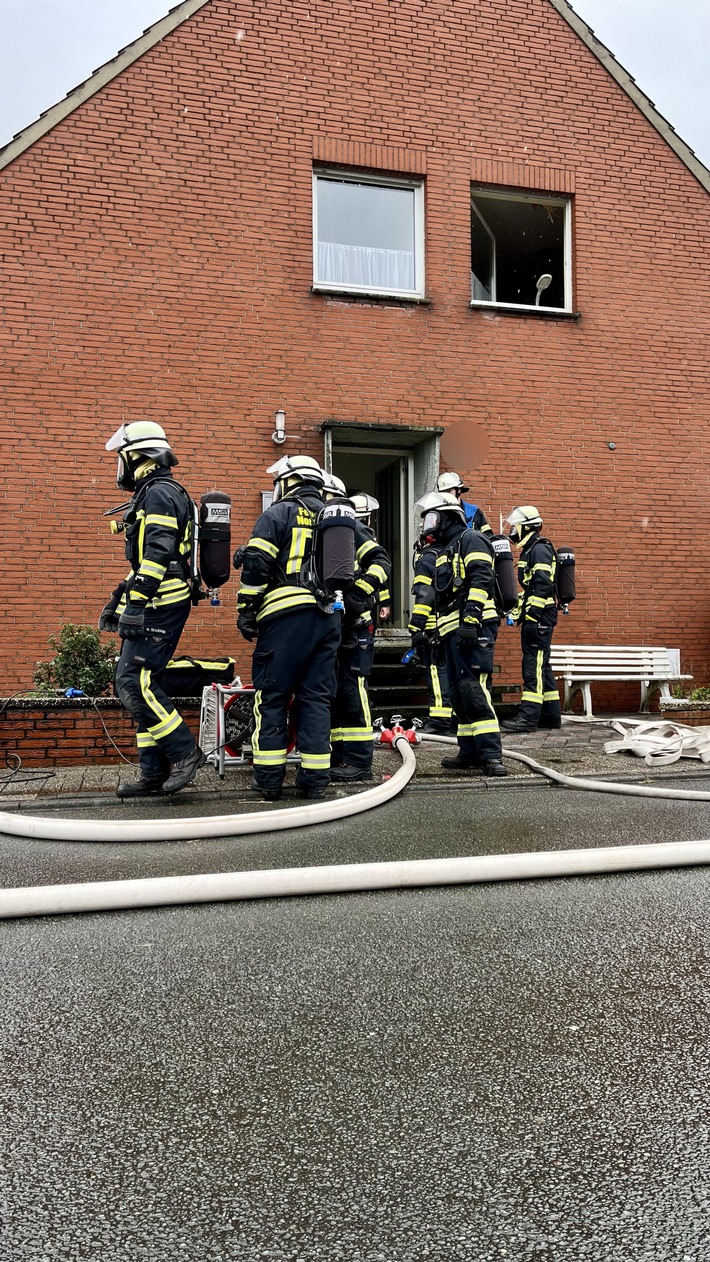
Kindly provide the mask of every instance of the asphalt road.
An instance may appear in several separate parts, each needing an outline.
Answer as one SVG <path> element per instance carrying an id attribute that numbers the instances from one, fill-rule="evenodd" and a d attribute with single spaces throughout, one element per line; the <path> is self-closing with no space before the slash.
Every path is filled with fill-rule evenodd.
<path id="1" fill-rule="evenodd" d="M 165 909 L 8 922 L 1 925 L 0 1258 L 105 1262 L 263 1260 L 275 1262 L 498 1262 L 502 1259 L 626 1262 L 705 1262 L 710 1255 L 709 1040 L 710 869 Z M 156 874 L 710 837 L 710 804 L 650 803 L 544 788 L 471 792 L 428 785 L 371 814 L 310 831 L 213 842 L 91 847 L 0 839 L 0 881 L 3 885 Z"/>

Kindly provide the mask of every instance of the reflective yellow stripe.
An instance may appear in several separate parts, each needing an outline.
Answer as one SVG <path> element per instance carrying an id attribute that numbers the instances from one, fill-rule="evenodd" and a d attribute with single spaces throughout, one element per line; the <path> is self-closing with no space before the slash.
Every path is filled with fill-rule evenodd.
<path id="1" fill-rule="evenodd" d="M 421 616 L 428 617 L 431 612 L 431 607 L 426 604 L 418 604 L 413 607 L 412 616 Z"/>
<path id="2" fill-rule="evenodd" d="M 494 559 L 486 552 L 474 550 L 466 555 L 463 559 L 463 564 L 466 568 L 473 560 L 486 561 L 493 567 L 494 563 Z"/>
<path id="3" fill-rule="evenodd" d="M 144 559 L 141 563 L 139 569 L 139 574 L 160 579 L 164 576 L 166 569 L 166 565 L 161 565 L 148 559 Z"/>
<path id="4" fill-rule="evenodd" d="M 432 579 L 427 576 L 422 575 L 420 576 L 416 576 L 413 586 L 413 594 L 414 592 L 414 588 L 418 585 L 425 585 L 432 586 Z"/>
<path id="5" fill-rule="evenodd" d="M 552 701 L 559 701 L 560 699 L 559 691 L 556 689 L 553 691 L 549 691 L 543 692 L 542 696 L 543 702 Z"/>
<path id="6" fill-rule="evenodd" d="M 138 732 L 136 736 L 137 749 L 151 748 L 156 746 L 156 742 L 153 737 L 149 732 Z"/>
<path id="7" fill-rule="evenodd" d="M 277 545 L 267 540 L 256 537 L 252 537 L 246 547 L 259 549 L 263 551 L 273 558 L 277 558 L 279 549 Z"/>
<path id="8" fill-rule="evenodd" d="M 257 753 L 259 749 L 259 740 L 261 724 L 261 711 L 260 707 L 261 701 L 261 690 L 255 690 L 253 708 L 254 730 L 252 736 L 252 748 L 253 754 Z"/>
<path id="9" fill-rule="evenodd" d="M 438 668 L 433 663 L 430 667 L 430 676 L 434 698 L 435 706 L 441 708 L 443 705 L 443 699 L 440 685 Z"/>
<path id="10" fill-rule="evenodd" d="M 162 723 L 152 726 L 148 729 L 156 741 L 158 741 L 169 735 L 179 727 L 182 722 L 181 716 L 174 710 L 172 716 Z"/>
<path id="11" fill-rule="evenodd" d="M 490 676 L 483 673 L 480 677 L 480 684 L 492 716 L 492 720 L 495 726 L 487 730 L 500 731 L 499 722 L 495 713 L 489 689 L 489 682 Z"/>
<path id="12" fill-rule="evenodd" d="M 176 711 L 169 712 L 160 704 L 151 689 L 152 677 L 151 672 L 148 668 L 143 668 L 140 673 L 139 681 L 141 693 L 147 705 L 153 713 L 157 715 L 160 720 L 164 721 L 171 717 Z"/>
<path id="13" fill-rule="evenodd" d="M 372 736 L 372 724 L 368 693 L 365 681 L 363 677 L 359 675 L 358 680 L 358 687 L 364 719 L 364 723 L 370 731 Z"/>
<path id="14" fill-rule="evenodd" d="M 367 553 L 379 546 L 372 540 L 367 540 L 357 549 L 356 556 L 356 560 L 359 564 L 367 554 Z"/>
<path id="15" fill-rule="evenodd" d="M 158 593 L 165 594 L 177 591 L 179 589 L 185 589 L 189 588 L 184 578 L 170 578 L 161 582 Z"/>
<path id="16" fill-rule="evenodd" d="M 458 736 L 464 736 L 474 737 L 486 734 L 499 732 L 499 725 L 496 718 L 491 720 L 484 720 L 469 724 L 459 722 L 458 727 Z"/>
<path id="17" fill-rule="evenodd" d="M 264 618 L 291 608 L 296 608 L 306 605 L 311 606 L 316 604 L 315 598 L 311 592 L 306 589 L 299 588 L 283 587 L 275 590 L 267 595 L 261 609 L 257 615 L 257 623 Z"/>
<path id="18" fill-rule="evenodd" d="M 381 584 L 386 583 L 387 581 L 387 574 L 384 568 L 380 564 L 375 564 L 367 568 L 368 569 L 367 573 L 379 579 Z"/>
<path id="19" fill-rule="evenodd" d="M 354 586 L 365 592 L 366 595 L 370 596 L 374 591 L 374 586 L 365 579 L 364 578 L 360 578 L 355 581 Z"/>
<path id="20" fill-rule="evenodd" d="M 306 753 L 305 751 L 300 751 L 301 763 L 302 768 L 307 769 L 330 769 L 330 764 L 331 756 L 330 752 L 323 754 Z"/>
<path id="21" fill-rule="evenodd" d="M 147 514 L 144 519 L 145 525 L 160 525 L 172 528 L 177 529 L 178 525 L 177 518 L 173 516 L 154 514 Z"/>
<path id="22" fill-rule="evenodd" d="M 438 628 L 441 635 L 445 636 L 455 630 L 459 624 L 459 611 L 455 610 L 445 615 L 440 615 L 437 621 Z"/>
<path id="23" fill-rule="evenodd" d="M 152 605 L 156 608 L 160 608 L 184 602 L 190 599 L 190 590 L 184 583 L 179 591 L 169 592 L 164 595 L 159 592 L 157 596 L 152 599 Z"/>
<path id="24" fill-rule="evenodd" d="M 266 591 L 268 584 L 256 585 L 250 585 L 242 583 L 239 588 L 238 597 L 245 596 L 252 596 L 259 595 Z"/>
<path id="25" fill-rule="evenodd" d="M 331 734 L 331 741 L 336 742 L 344 741 L 353 742 L 364 742 L 374 740 L 374 734 L 371 730 L 367 730 L 363 727 L 354 727 L 350 728 L 344 728 L 332 729 Z"/>
<path id="26" fill-rule="evenodd" d="M 257 751 L 252 742 L 253 760 L 254 765 L 265 766 L 280 766 L 285 764 L 287 759 L 287 750 L 261 750 Z M 327 758 L 330 759 L 330 754 Z"/>
<path id="27" fill-rule="evenodd" d="M 290 549 L 285 568 L 287 574 L 299 574 L 302 568 L 306 549 L 308 543 L 312 538 L 313 530 L 308 528 L 295 528 L 292 533 Z"/>
<path id="28" fill-rule="evenodd" d="M 483 589 L 471 587 L 468 594 L 468 600 L 471 601 L 478 602 L 482 605 L 484 605 L 488 599 L 488 593 Z"/>
<path id="29" fill-rule="evenodd" d="M 260 740 L 262 721 L 261 707 L 262 691 L 257 689 L 254 695 L 253 715 L 254 719 L 254 731 L 252 737 L 252 753 L 254 765 L 263 766 L 282 766 L 286 764 L 287 749 L 269 750 L 261 750 L 260 745 Z"/>

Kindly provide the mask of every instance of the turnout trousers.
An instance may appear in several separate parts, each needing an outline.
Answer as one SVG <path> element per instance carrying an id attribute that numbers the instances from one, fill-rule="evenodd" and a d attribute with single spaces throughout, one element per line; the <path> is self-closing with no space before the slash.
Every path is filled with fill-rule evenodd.
<path id="1" fill-rule="evenodd" d="M 330 708 L 335 689 L 335 665 L 340 636 L 340 615 L 323 613 L 316 605 L 307 605 L 260 622 L 252 664 L 252 679 L 255 687 L 253 749 L 254 782 L 260 790 L 279 790 L 285 775 L 289 735 L 289 704 L 293 700 L 291 715 L 301 762 L 296 778 L 297 786 L 321 790 L 330 783 Z"/>
<path id="2" fill-rule="evenodd" d="M 521 696 L 520 716 L 529 724 L 537 726 L 542 718 L 557 720 L 561 717 L 561 710 L 559 693 L 550 664 L 551 643 L 554 625 L 548 624 L 532 624 L 523 622 L 521 630 L 523 690 Z"/>
<path id="3" fill-rule="evenodd" d="M 458 644 L 455 631 L 444 638 L 449 689 L 453 708 L 458 720 L 457 740 L 460 749 L 467 759 L 483 762 L 493 759 L 501 759 L 502 751 L 499 724 L 493 706 L 490 691 L 490 683 L 493 666 L 493 655 L 497 626 L 485 626 L 485 633 L 491 636 L 490 644 L 482 645 L 471 641 Z"/>
<path id="4" fill-rule="evenodd" d="M 428 716 L 430 721 L 436 723 L 444 735 L 450 730 L 453 717 L 446 664 L 445 641 L 440 641 L 432 645 L 428 642 L 424 649 L 423 658 L 426 671 L 429 700 Z"/>
<path id="5" fill-rule="evenodd" d="M 332 709 L 331 747 L 332 751 L 331 762 L 333 766 L 347 765 L 365 772 L 371 771 L 373 759 L 374 741 L 368 691 L 366 682 L 372 668 L 374 641 L 370 640 L 367 646 L 357 644 L 341 644 L 337 656 L 336 692 Z"/>
<path id="6" fill-rule="evenodd" d="M 169 775 L 171 764 L 192 754 L 196 743 L 193 735 L 175 708 L 173 699 L 165 692 L 165 669 L 176 648 L 191 608 L 190 600 L 159 609 L 146 608 L 144 635 L 138 640 L 124 639 L 116 671 L 115 687 L 118 698 L 137 723 L 137 745 L 141 777 L 146 779 Z"/>

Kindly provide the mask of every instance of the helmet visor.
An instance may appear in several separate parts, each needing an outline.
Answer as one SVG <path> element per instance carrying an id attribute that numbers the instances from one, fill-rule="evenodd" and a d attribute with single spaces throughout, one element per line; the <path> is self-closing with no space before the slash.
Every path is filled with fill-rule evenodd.
<path id="1" fill-rule="evenodd" d="M 116 451 L 121 449 L 127 442 L 126 433 L 126 427 L 123 423 L 115 432 L 107 442 L 105 447 L 106 451 Z"/>
<path id="2" fill-rule="evenodd" d="M 273 464 L 267 468 L 266 472 L 271 475 L 274 481 L 284 476 L 290 469 L 290 458 L 287 456 L 283 456 Z"/>
<path id="3" fill-rule="evenodd" d="M 425 513 L 422 523 L 422 535 L 425 537 L 436 535 L 440 527 L 441 521 L 441 516 L 439 512 L 431 510 Z"/>
<path id="4" fill-rule="evenodd" d="M 506 516 L 504 524 L 511 526 L 518 526 L 523 524 L 526 520 L 526 515 L 523 510 L 519 508 L 515 508 Z"/>

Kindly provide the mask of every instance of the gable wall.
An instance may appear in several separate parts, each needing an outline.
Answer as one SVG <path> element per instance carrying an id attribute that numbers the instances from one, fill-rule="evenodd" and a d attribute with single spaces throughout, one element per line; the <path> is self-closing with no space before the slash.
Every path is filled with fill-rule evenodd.
<path id="1" fill-rule="evenodd" d="M 705 683 L 710 675 L 710 578 L 698 573 L 696 524 L 707 520 L 708 195 L 546 0 L 405 1 L 352 0 L 239 4 L 214 0 L 9 165 L 0 177 L 9 231 L 4 253 L 6 318 L 0 333 L 14 470 L 3 498 L 11 513 L 6 581 L 9 608 L 1 634 L 6 692 L 26 685 L 49 632 L 65 619 L 92 622 L 125 565 L 100 513 L 120 499 L 103 442 L 124 418 L 146 415 L 164 422 L 182 460 L 178 472 L 196 496 L 213 484 L 235 496 L 235 543 L 249 534 L 276 450 L 270 439 L 275 409 L 285 408 L 290 450 L 323 455 L 318 427 L 324 419 L 435 424 L 474 418 L 488 431 L 492 449 L 483 469 L 469 469 L 476 498 L 494 522 L 516 502 L 538 503 L 553 537 L 576 544 L 582 593 L 558 640 L 681 645 L 683 665 Z M 369 145 L 369 158 L 426 170 L 427 307 L 311 295 L 311 172 L 314 153 L 337 153 L 341 143 Z M 566 179 L 574 184 L 575 322 L 488 314 L 469 310 L 469 191 L 472 163 L 513 163 L 516 184 Z M 195 614 L 181 647 L 235 652 L 233 582 L 220 609 Z M 517 670 L 509 636 L 503 658 L 513 678 Z"/>

